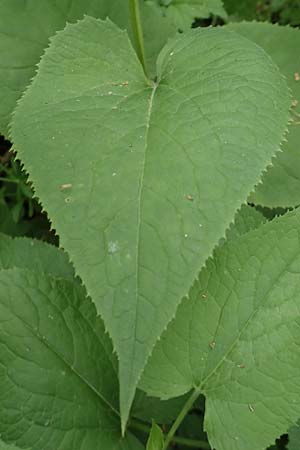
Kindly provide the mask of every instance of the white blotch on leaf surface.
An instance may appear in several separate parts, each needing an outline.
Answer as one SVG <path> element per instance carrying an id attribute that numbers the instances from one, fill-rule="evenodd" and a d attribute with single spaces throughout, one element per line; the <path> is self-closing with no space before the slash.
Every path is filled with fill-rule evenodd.
<path id="1" fill-rule="evenodd" d="M 108 244 L 108 252 L 109 254 L 113 254 L 117 252 L 118 252 L 119 248 L 118 243 L 116 242 L 110 241 Z"/>

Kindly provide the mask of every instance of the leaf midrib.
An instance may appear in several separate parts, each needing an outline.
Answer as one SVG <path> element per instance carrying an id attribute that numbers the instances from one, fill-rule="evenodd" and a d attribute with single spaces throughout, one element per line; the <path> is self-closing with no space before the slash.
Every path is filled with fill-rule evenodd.
<path id="1" fill-rule="evenodd" d="M 159 82 L 153 84 L 151 95 L 149 99 L 149 106 L 147 110 L 146 121 L 145 125 L 146 127 L 145 138 L 144 153 L 144 157 L 143 161 L 142 170 L 139 183 L 138 204 L 138 209 L 137 213 L 138 219 L 138 225 L 136 245 L 137 250 L 136 253 L 136 293 L 135 300 L 136 306 L 135 310 L 134 327 L 134 339 L 133 356 L 131 362 L 130 379 L 132 379 L 133 365 L 135 361 L 136 346 L 137 336 L 137 321 L 139 314 L 139 278 L 140 256 L 140 247 L 141 225 L 141 216 L 142 202 L 144 183 L 145 170 L 147 159 L 147 153 L 149 133 L 151 118 L 152 113 L 155 94 L 157 89 L 159 85 Z"/>

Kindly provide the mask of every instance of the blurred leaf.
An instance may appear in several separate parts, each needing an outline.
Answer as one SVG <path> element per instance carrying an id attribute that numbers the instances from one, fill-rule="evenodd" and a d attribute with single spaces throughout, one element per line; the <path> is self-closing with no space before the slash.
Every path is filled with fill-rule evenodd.
<path id="1" fill-rule="evenodd" d="M 300 450 L 300 427 L 298 426 L 293 426 L 295 427 L 291 427 L 288 433 L 289 438 L 288 447 L 287 445 L 288 450 Z"/>
<path id="2" fill-rule="evenodd" d="M 223 0 L 224 6 L 228 14 L 235 16 L 240 19 L 244 19 L 248 20 L 255 19 L 257 15 L 257 5 L 258 1 L 256 0 Z"/>

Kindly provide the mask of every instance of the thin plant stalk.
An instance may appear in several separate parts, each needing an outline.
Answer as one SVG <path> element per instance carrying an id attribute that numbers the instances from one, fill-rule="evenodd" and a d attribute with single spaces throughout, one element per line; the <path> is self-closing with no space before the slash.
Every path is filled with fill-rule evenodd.
<path id="1" fill-rule="evenodd" d="M 140 13 L 140 9 L 139 0 L 129 0 L 129 6 L 131 18 L 131 22 L 134 35 L 135 43 L 136 41 L 137 54 L 147 77 L 146 61 L 145 54 L 144 39 L 141 18 Z"/>

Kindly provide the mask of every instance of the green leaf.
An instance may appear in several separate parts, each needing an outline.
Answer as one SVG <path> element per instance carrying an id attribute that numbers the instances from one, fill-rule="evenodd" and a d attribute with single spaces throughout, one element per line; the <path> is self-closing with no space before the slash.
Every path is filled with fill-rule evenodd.
<path id="1" fill-rule="evenodd" d="M 271 221 L 272 220 L 276 217 L 281 216 L 292 210 L 293 209 L 285 208 L 277 208 L 271 209 L 267 207 L 263 207 L 259 205 L 257 205 L 256 208 L 265 218 L 267 221 Z"/>
<path id="2" fill-rule="evenodd" d="M 278 12 L 284 7 L 287 2 L 287 0 L 272 0 L 270 3 L 269 7 L 272 12 Z"/>
<path id="3" fill-rule="evenodd" d="M 235 211 L 245 199 L 279 144 L 288 119 L 289 99 L 287 87 L 272 62 L 261 49 L 236 34 L 219 29 L 200 29 L 191 31 L 169 42 L 159 57 L 157 83 L 146 80 L 141 66 L 126 34 L 111 23 L 87 18 L 75 25 L 69 25 L 53 39 L 41 62 L 38 75 L 18 106 L 12 125 L 12 138 L 39 197 L 60 237 L 61 245 L 68 253 L 104 320 L 112 338 L 120 360 L 121 410 L 124 426 L 141 372 L 156 341 L 174 314 L 181 299 L 188 291 L 199 270 L 234 217 Z"/>
<path id="4" fill-rule="evenodd" d="M 284 24 L 288 24 L 291 26 L 296 26 L 298 27 L 300 23 L 300 1 L 298 0 L 285 0 L 285 4 L 281 11 L 279 11 L 279 15 L 278 19 L 279 23 Z"/>
<path id="5" fill-rule="evenodd" d="M 261 225 L 266 222 L 266 218 L 258 211 L 254 208 L 247 205 L 242 205 L 241 209 L 236 213 L 235 219 L 233 224 L 231 224 L 229 228 L 226 232 L 226 240 L 231 240 L 237 238 L 242 235 L 248 232 L 257 228 Z"/>
<path id="6" fill-rule="evenodd" d="M 288 446 L 288 450 L 299 450 L 300 448 L 300 428 L 298 425 L 291 428 L 288 433 L 289 439 Z"/>
<path id="7" fill-rule="evenodd" d="M 24 235 L 29 232 L 30 228 L 30 226 L 28 222 L 24 221 L 19 222 L 18 224 L 15 223 L 12 216 L 12 211 L 5 202 L 0 202 L 0 233 L 9 233 L 10 235 L 17 236 Z"/>
<path id="8" fill-rule="evenodd" d="M 150 435 L 147 443 L 147 447 L 146 450 L 163 450 L 164 441 L 164 437 L 162 431 L 159 426 L 158 426 L 153 422 Z"/>
<path id="9" fill-rule="evenodd" d="M 287 137 L 288 141 L 283 146 L 283 153 L 279 153 L 273 164 L 264 175 L 254 194 L 251 195 L 249 201 L 263 206 L 274 207 L 292 207 L 300 204 L 300 116 L 296 115 L 300 113 L 300 81 L 295 80 L 296 75 L 300 70 L 300 56 L 299 52 L 300 42 L 300 31 L 297 29 L 264 23 L 253 23 L 229 24 L 226 28 L 237 32 L 261 46 L 272 58 L 278 66 L 283 75 L 285 76 L 292 91 L 294 99 L 299 102 L 297 106 L 293 107 L 293 120 L 290 126 Z"/>
<path id="10" fill-rule="evenodd" d="M 181 395 L 193 388 L 206 396 L 205 426 L 211 446 L 220 450 L 257 450 L 265 448 L 297 421 L 300 415 L 300 386 L 298 382 L 300 375 L 300 245 L 299 212 L 293 212 L 266 224 L 228 243 L 216 251 L 214 258 L 209 260 L 192 289 L 189 296 L 180 306 L 175 319 L 157 344 L 146 368 L 141 385 L 149 394 L 166 398 Z"/>
<path id="11" fill-rule="evenodd" d="M 235 239 L 244 234 L 259 227 L 261 225 L 267 221 L 267 218 L 260 212 L 255 209 L 255 208 L 245 204 L 243 204 L 236 214 L 233 222 L 226 231 L 225 237 L 221 238 L 219 242 L 219 246 L 224 245 L 227 241 Z"/>
<path id="12" fill-rule="evenodd" d="M 74 271 L 72 265 L 69 263 L 67 255 L 61 250 L 44 242 L 27 238 L 12 238 L 6 235 L 0 233 L 0 270 L 7 269 L 15 267 L 29 269 L 35 272 L 47 273 L 55 276 L 73 280 L 74 278 Z"/>
<path id="13" fill-rule="evenodd" d="M 0 441 L 0 450 L 20 450 L 20 449 L 12 445 L 8 445 Z"/>
<path id="14" fill-rule="evenodd" d="M 228 14 L 235 16 L 240 19 L 245 19 L 249 20 L 256 19 L 257 14 L 257 10 L 258 0 L 223 0 L 224 5 L 226 10 Z"/>
<path id="15" fill-rule="evenodd" d="M 226 19 L 227 15 L 225 11 L 221 0 L 165 0 L 167 1 L 159 0 L 149 0 L 145 3 L 154 3 L 159 6 L 164 16 L 166 17 L 175 25 L 177 29 L 186 30 L 191 27 L 191 26 L 195 18 L 208 18 L 212 15 L 218 16 Z"/>
<path id="16" fill-rule="evenodd" d="M 33 450 L 143 450 L 141 446 L 130 433 L 125 439 L 121 439 L 118 409 L 118 384 L 116 363 L 109 337 L 105 333 L 102 321 L 96 317 L 96 309 L 89 300 L 84 298 L 73 283 L 65 280 L 58 280 L 48 276 L 19 269 L 0 270 L 0 380 L 0 429 L 2 441 Z"/>
<path id="17" fill-rule="evenodd" d="M 151 422 L 153 419 L 156 423 L 163 424 L 168 424 L 172 422 L 178 415 L 181 410 L 187 399 L 186 396 L 183 396 L 166 401 L 161 400 L 155 397 L 150 397 L 146 395 L 143 391 L 137 390 L 134 401 L 132 407 L 131 415 L 146 422 Z"/>

